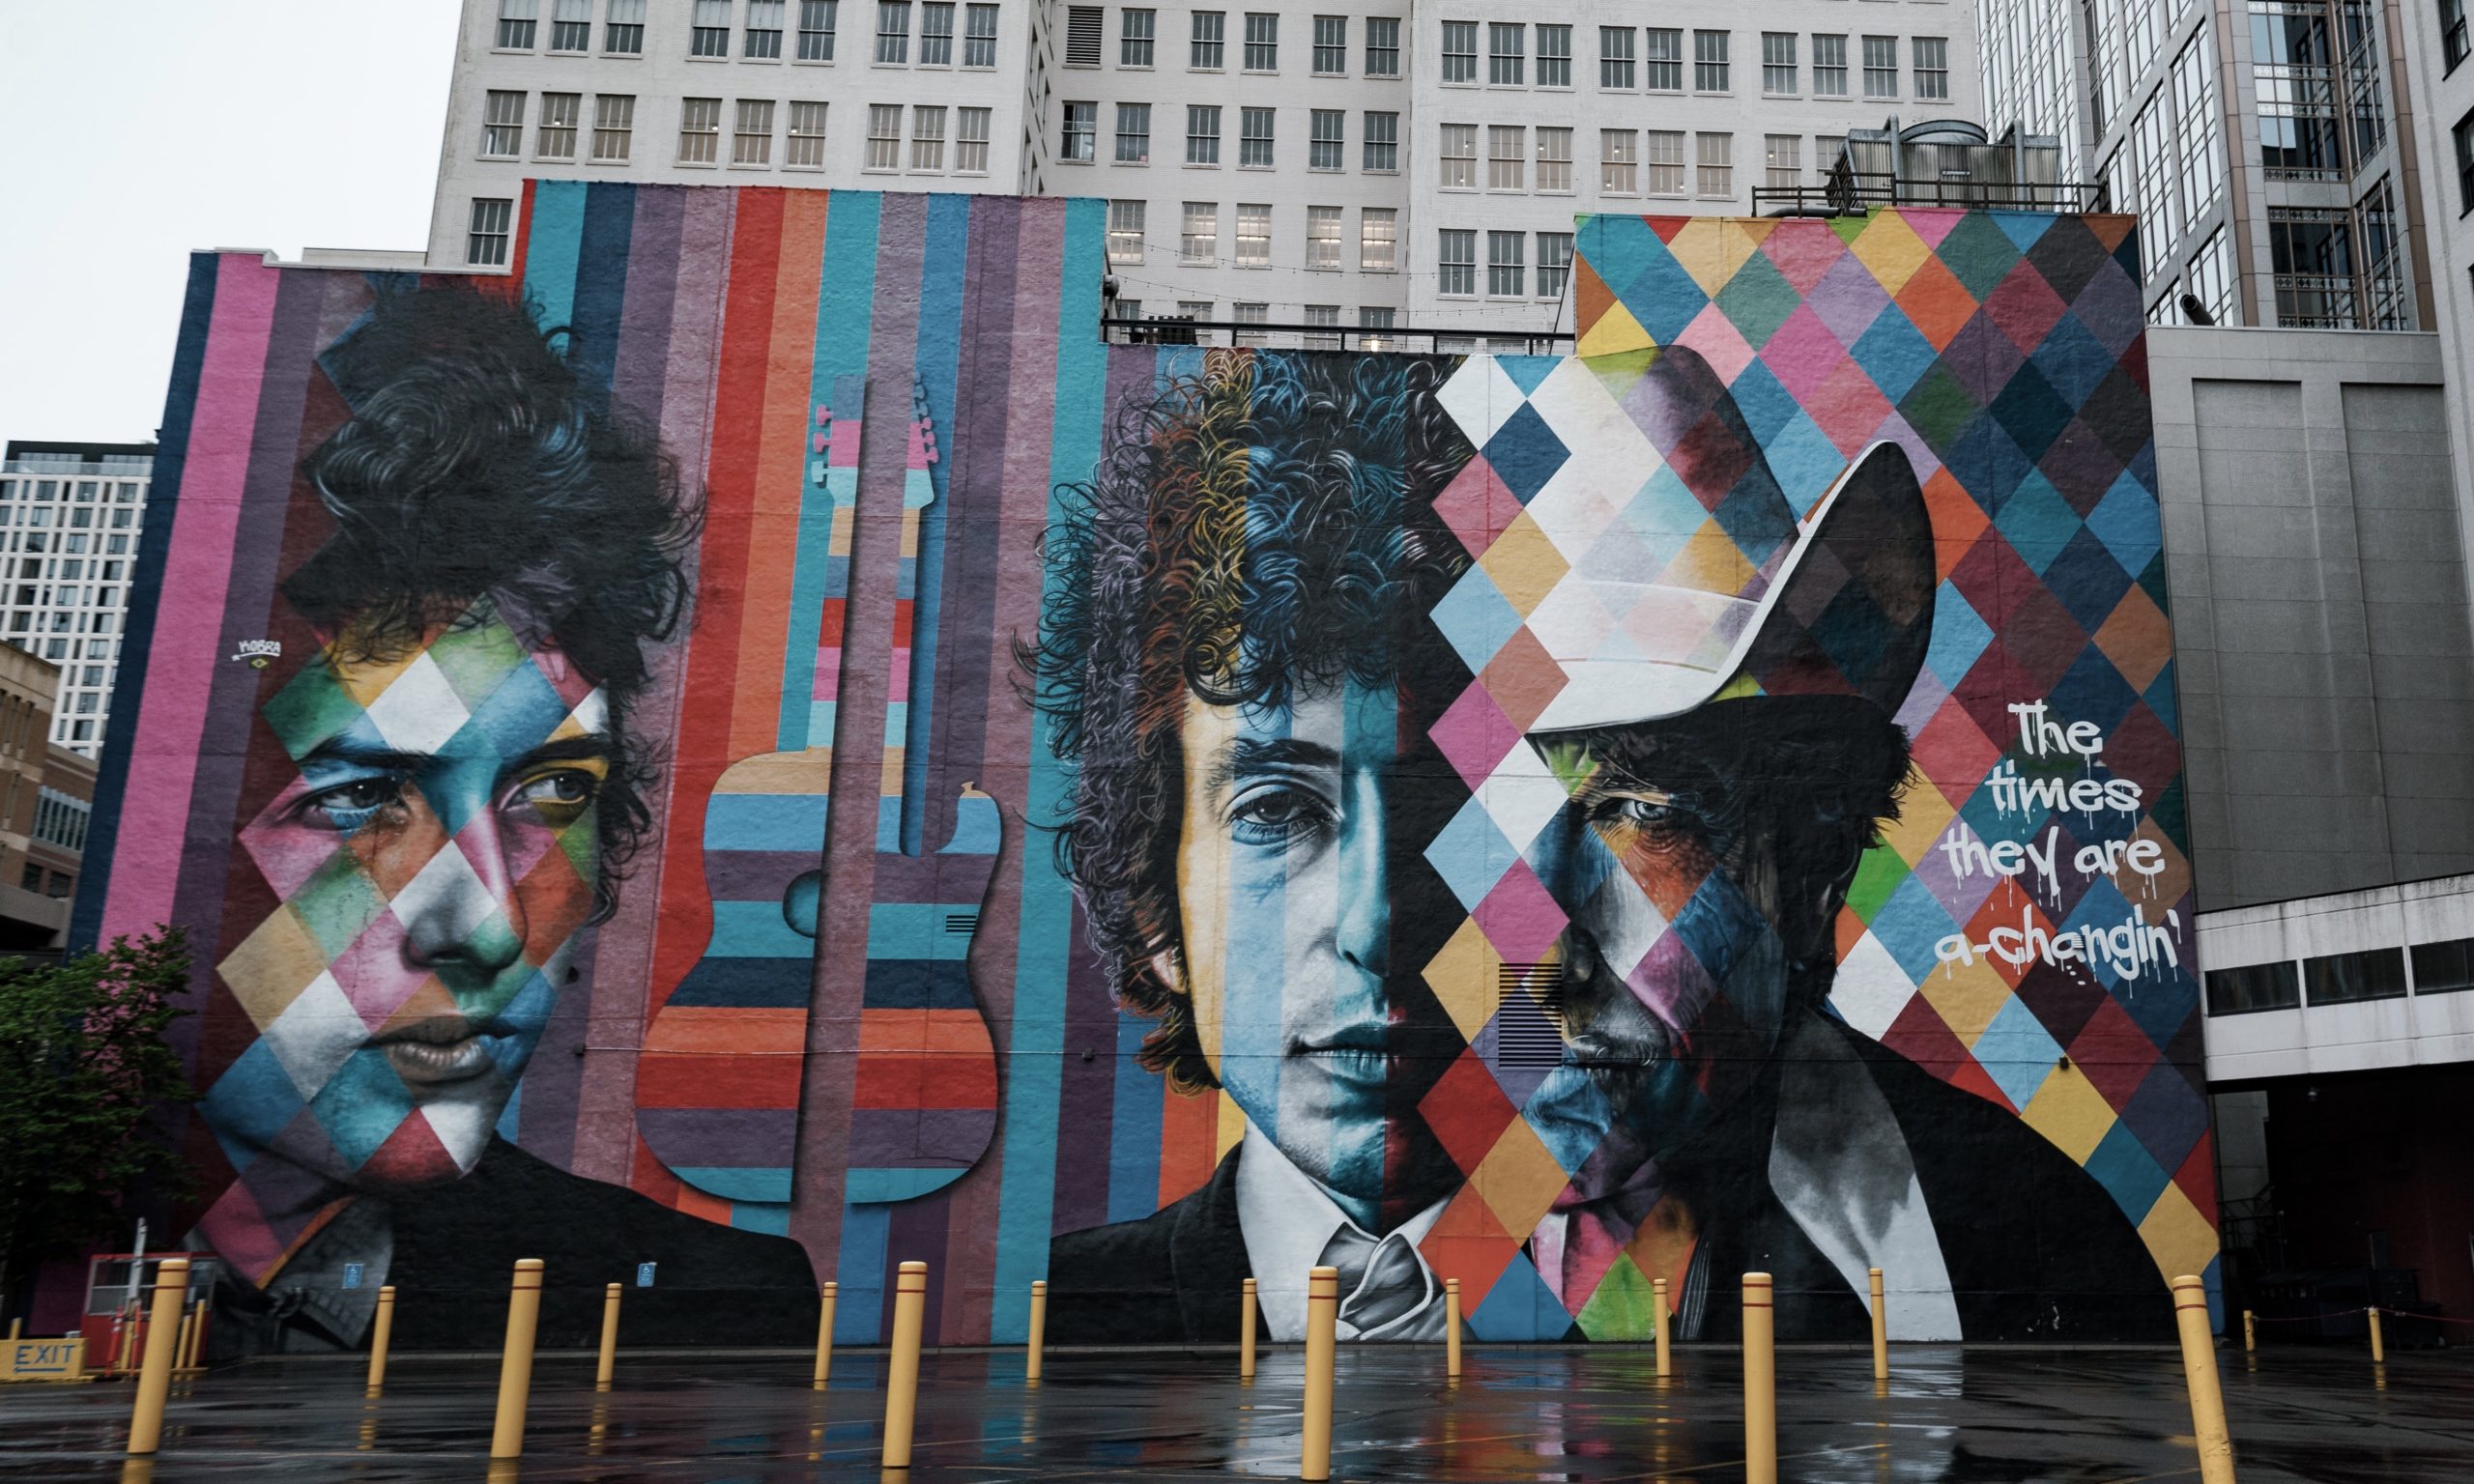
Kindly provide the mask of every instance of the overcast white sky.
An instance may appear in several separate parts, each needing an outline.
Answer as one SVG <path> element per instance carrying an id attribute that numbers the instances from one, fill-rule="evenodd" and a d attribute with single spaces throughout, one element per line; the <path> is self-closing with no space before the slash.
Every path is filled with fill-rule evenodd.
<path id="1" fill-rule="evenodd" d="M 0 439 L 149 440 L 160 419 L 190 249 L 245 244 L 296 255 L 302 246 L 418 249 L 425 245 L 458 13 L 455 0 L 77 0 L 65 4 L 0 0 L 0 137 L 16 141 L 0 172 Z"/>

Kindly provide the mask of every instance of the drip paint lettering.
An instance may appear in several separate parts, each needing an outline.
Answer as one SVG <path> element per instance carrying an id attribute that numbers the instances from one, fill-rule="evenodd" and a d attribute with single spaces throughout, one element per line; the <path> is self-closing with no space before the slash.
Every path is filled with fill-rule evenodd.
<path id="1" fill-rule="evenodd" d="M 2140 979 L 2155 969 L 2167 972 L 2179 969 L 2176 942 L 2180 929 L 2177 911 L 2167 909 L 2162 926 L 2146 923 L 2135 906 L 2120 924 L 2056 930 L 2037 925 L 2031 905 L 2022 904 L 2019 925 L 1994 928 L 1983 942 L 1972 942 L 1965 933 L 1946 936 L 1936 945 L 1937 957 L 1947 976 L 1953 965 L 1972 965 L 1980 956 L 2021 969 L 2038 961 L 2059 966 L 2080 962 L 2103 963 L 2124 979 Z"/>

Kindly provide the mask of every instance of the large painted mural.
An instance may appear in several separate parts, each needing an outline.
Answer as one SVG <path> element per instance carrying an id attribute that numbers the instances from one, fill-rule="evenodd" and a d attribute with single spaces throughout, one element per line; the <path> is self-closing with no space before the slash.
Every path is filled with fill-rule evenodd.
<path id="1" fill-rule="evenodd" d="M 1487 1339 L 1640 1339 L 1660 1278 L 1684 1336 L 1727 1337 L 1740 1271 L 1772 1270 L 1787 1336 L 1860 1335 L 1867 1267 L 1888 1273 L 1894 1336 L 1985 1339 L 2161 1337 L 2165 1272 L 2212 1270 L 2214 1235 L 2178 751 L 2130 220 L 1908 210 L 1829 221 L 1590 217 L 1580 228 L 1574 357 L 1371 355 L 1103 345 L 1099 203 L 542 183 L 529 188 L 511 279 L 408 279 L 201 255 L 193 269 L 139 594 L 78 928 L 88 938 L 183 923 L 198 950 L 188 1244 L 222 1256 L 217 1346 L 263 1352 L 363 1345 L 378 1284 L 399 1288 L 398 1344 L 484 1344 L 516 1257 L 547 1260 L 551 1340 L 580 1344 L 617 1280 L 638 1343 L 802 1343 L 831 1278 L 843 1339 L 877 1338 L 895 1263 L 926 1259 L 942 1341 L 1019 1340 L 1040 1277 L 1055 1341 L 1227 1341 L 1250 1275 L 1273 1339 L 1300 1334 L 1306 1269 L 1338 1265 L 1350 1338 L 1437 1339 L 1447 1276 Z"/>

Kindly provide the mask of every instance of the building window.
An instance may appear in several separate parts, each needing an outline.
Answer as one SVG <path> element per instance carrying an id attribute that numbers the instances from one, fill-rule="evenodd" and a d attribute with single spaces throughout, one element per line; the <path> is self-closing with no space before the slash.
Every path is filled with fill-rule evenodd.
<path id="1" fill-rule="evenodd" d="M 1524 80 L 1526 25 L 1519 23 L 1489 23 L 1488 84 L 1496 86 L 1521 86 Z"/>
<path id="2" fill-rule="evenodd" d="M 1475 231 L 1470 229 L 1443 229 L 1438 232 L 1438 293 L 1447 296 L 1476 296 Z"/>
<path id="3" fill-rule="evenodd" d="M 1194 70 L 1221 71 L 1223 66 L 1224 13 L 1213 11 L 1196 11 L 1192 15 L 1190 50 L 1190 67 Z"/>
<path id="4" fill-rule="evenodd" d="M 1813 91 L 1816 97 L 1846 97 L 1848 90 L 1846 37 L 1841 35 L 1816 34 L 1813 38 Z"/>
<path id="5" fill-rule="evenodd" d="M 1154 66 L 1156 32 L 1156 11 L 1148 8 L 1126 8 L 1121 12 L 1120 67 L 1148 69 Z"/>
<path id="6" fill-rule="evenodd" d="M 2407 992 L 2404 953 L 2394 947 L 2306 958 L 2302 963 L 2306 1003 L 2313 1006 L 2404 997 Z"/>
<path id="7" fill-rule="evenodd" d="M 550 48 L 552 52 L 583 53 L 590 50 L 591 0 L 555 0 Z"/>
<path id="8" fill-rule="evenodd" d="M 2225 226 L 2219 225 L 2188 264 L 2186 281 L 2190 291 L 2207 310 L 2211 319 L 2219 325 L 2229 323 L 2235 308 L 2229 248 Z"/>
<path id="9" fill-rule="evenodd" d="M 534 44 L 539 0 L 500 0 L 499 17 L 495 37 L 495 46 L 500 49 L 518 50 L 531 50 Z"/>
<path id="10" fill-rule="evenodd" d="M 1442 189 L 1474 190 L 1476 186 L 1477 126 L 1469 124 L 1443 124 L 1440 128 L 1439 163 L 1440 167 L 1439 185 Z"/>
<path id="11" fill-rule="evenodd" d="M 1150 152 L 1151 106 L 1146 103 L 1118 103 L 1116 110 L 1115 160 L 1119 162 L 1147 163 Z"/>
<path id="12" fill-rule="evenodd" d="M 1703 197 L 1732 197 L 1732 133 L 1702 132 L 1696 135 L 1698 174 L 1696 192 Z"/>
<path id="13" fill-rule="evenodd" d="M 577 128 L 581 113 L 581 95 L 572 93 L 544 93 L 536 136 L 536 156 L 546 159 L 571 159 L 575 158 Z"/>
<path id="14" fill-rule="evenodd" d="M 2136 208 L 2142 218 L 2143 277 L 2154 277 L 2179 239 L 2177 173 L 2171 136 L 2172 100 L 2160 89 L 2138 113 L 2130 130 Z"/>
<path id="15" fill-rule="evenodd" d="M 1947 40 L 1942 38 L 1917 37 L 1911 42 L 1914 78 L 1914 97 L 1920 100 L 1946 100 L 1949 97 L 1947 52 Z"/>
<path id="16" fill-rule="evenodd" d="M 641 55 L 643 48 L 645 0 L 610 0 L 607 20 L 604 29 L 604 52 L 611 55 Z"/>
<path id="17" fill-rule="evenodd" d="M 1365 23 L 1366 50 L 1365 74 L 1368 77 L 1397 77 L 1399 73 L 1399 20 L 1395 17 L 1368 17 Z"/>
<path id="18" fill-rule="evenodd" d="M 735 108 L 732 163 L 738 165 L 763 165 L 769 163 L 774 117 L 774 102 L 767 100 L 738 100 Z"/>
<path id="19" fill-rule="evenodd" d="M 1270 247 L 1272 228 L 1272 209 L 1269 204 L 1241 204 L 1236 207 L 1234 263 L 1240 268 L 1268 268 L 1270 264 Z"/>
<path id="20" fill-rule="evenodd" d="M 691 29 L 691 57 L 724 58 L 728 56 L 733 0 L 695 0 Z"/>
<path id="21" fill-rule="evenodd" d="M 1475 82 L 1476 77 L 1478 24 L 1474 22 L 1445 20 L 1442 24 L 1442 81 L 1447 84 Z"/>
<path id="22" fill-rule="evenodd" d="M 1543 88 L 1568 89 L 1571 85 L 1571 27 L 1567 24 L 1540 24 L 1538 28 L 1537 86 Z"/>
<path id="23" fill-rule="evenodd" d="M 1268 303 L 1241 301 L 1232 304 L 1232 318 L 1239 326 L 1263 326 L 1269 324 Z M 1239 346 L 1260 346 L 1267 338 L 1262 331 L 1240 328 L 1232 334 L 1232 343 Z"/>
<path id="24" fill-rule="evenodd" d="M 1771 135 L 1765 136 L 1765 186 L 1773 188 L 1793 188 L 1802 185 L 1800 158 L 1801 135 Z"/>
<path id="25" fill-rule="evenodd" d="M 778 60 L 781 56 L 784 7 L 783 0 L 749 0 L 742 48 L 743 56 L 754 59 Z"/>
<path id="26" fill-rule="evenodd" d="M 22 867 L 20 882 L 21 890 L 28 892 L 40 892 L 43 887 L 43 869 L 37 865 L 29 863 Z"/>
<path id="27" fill-rule="evenodd" d="M 2225 167 L 2219 145 L 2219 123 L 2216 106 L 2215 59 L 2204 32 L 2186 46 L 2173 63 L 2173 88 L 2178 123 L 2185 222 L 2196 223 L 2213 206 L 2222 190 Z"/>
<path id="28" fill-rule="evenodd" d="M 1891 100 L 1897 98 L 1899 90 L 1896 37 L 1867 35 L 1862 38 L 1863 80 L 1864 95 L 1868 99 Z"/>
<path id="29" fill-rule="evenodd" d="M 955 169 L 960 174 L 985 175 L 989 168 L 991 109 L 987 107 L 962 107 L 957 110 Z"/>
<path id="30" fill-rule="evenodd" d="M 2446 68 L 2452 71 L 2466 58 L 2469 49 L 2468 27 L 2463 0 L 2438 0 L 2438 12 L 2443 33 L 2443 43 Z"/>
<path id="31" fill-rule="evenodd" d="M 1307 235 L 1306 267 L 1310 270 L 1338 270 L 1341 266 L 1341 243 L 1343 229 L 1343 208 L 1337 206 L 1308 206 L 1307 211 Z"/>
<path id="32" fill-rule="evenodd" d="M 1274 108 L 1241 108 L 1241 147 L 1239 163 L 1241 167 L 1271 167 L 1275 164 L 1274 134 Z"/>
<path id="33" fill-rule="evenodd" d="M 1629 128 L 1601 129 L 1601 166 L 1600 190 L 1603 194 L 1628 196 L 1639 194 L 1637 131 Z"/>
<path id="34" fill-rule="evenodd" d="M 1364 208 L 1361 214 L 1361 239 L 1360 267 L 1363 271 L 1393 271 L 1396 270 L 1396 208 Z"/>
<path id="35" fill-rule="evenodd" d="M 1371 173 L 1396 173 L 1398 168 L 1398 113 L 1387 111 L 1369 111 L 1364 115 L 1363 170 Z"/>
<path id="36" fill-rule="evenodd" d="M 1193 202 L 1183 203 L 1180 249 L 1180 261 L 1189 264 L 1212 264 L 1217 262 L 1218 203 Z"/>
<path id="37" fill-rule="evenodd" d="M 1699 93 L 1722 93 L 1730 90 L 1729 32 L 1705 30 L 1694 32 L 1694 89 Z"/>
<path id="38" fill-rule="evenodd" d="M 912 140 L 910 169 L 919 172 L 941 172 L 943 168 L 946 112 L 945 106 L 915 105 L 912 110 Z"/>
<path id="39" fill-rule="evenodd" d="M 1105 9 L 1101 7 L 1069 7 L 1064 62 L 1068 67 L 1094 68 L 1101 66 L 1104 43 Z"/>
<path id="40" fill-rule="evenodd" d="M 630 157 L 634 95 L 596 95 L 592 153 L 595 161 L 626 161 Z"/>
<path id="41" fill-rule="evenodd" d="M 713 164 L 717 159 L 721 100 L 712 98 L 688 98 L 682 100 L 680 131 L 678 145 L 678 162 L 684 164 Z"/>
<path id="42" fill-rule="evenodd" d="M 789 128 L 785 158 L 786 168 L 820 169 L 825 164 L 824 146 L 827 104 L 820 101 L 792 101 L 789 108 Z"/>
<path id="43" fill-rule="evenodd" d="M 878 171 L 898 170 L 900 165 L 902 108 L 900 104 L 870 104 L 865 169 Z M 1069 121 L 1075 104 L 1067 104 Z M 1093 105 L 1079 105 L 1087 108 Z"/>
<path id="44" fill-rule="evenodd" d="M 1648 28 L 1643 34 L 1644 46 L 1643 88 L 1653 92 L 1680 92 L 1683 88 L 1683 32 L 1675 28 Z"/>
<path id="45" fill-rule="evenodd" d="M 1246 13 L 1245 17 L 1245 34 L 1243 57 L 1244 70 L 1248 71 L 1268 72 L 1277 71 L 1279 15 L 1273 13 Z"/>
<path id="46" fill-rule="evenodd" d="M 1490 231 L 1486 234 L 1488 239 L 1487 296 L 1497 298 L 1519 297 L 1523 295 L 1526 278 L 1524 255 L 1525 234 L 1519 232 Z"/>
<path id="47" fill-rule="evenodd" d="M 527 95 L 520 91 L 488 90 L 485 100 L 484 126 L 479 153 L 485 157 L 514 157 L 520 153 L 523 119 Z"/>
<path id="48" fill-rule="evenodd" d="M 1303 348 L 1309 350 L 1338 350 L 1341 348 L 1341 336 L 1337 332 L 1339 325 L 1339 305 L 1308 304 L 1304 306 L 1305 324 L 1312 329 L 1329 330 L 1324 333 L 1308 333 L 1303 336 Z"/>
<path id="49" fill-rule="evenodd" d="M 1537 191 L 1547 193 L 1569 193 L 1572 188 L 1571 171 L 1572 161 L 1571 146 L 1572 130 L 1565 127 L 1539 127 L 1537 131 Z"/>
<path id="50" fill-rule="evenodd" d="M 948 67 L 952 66 L 955 7 L 951 0 L 929 0 L 920 7 L 920 65 L 930 67 Z"/>
<path id="51" fill-rule="evenodd" d="M 1540 299 L 1560 299 L 1567 288 L 1573 252 L 1573 234 L 1562 232 L 1539 232 L 1538 236 L 1538 261 L 1537 293 Z"/>
<path id="52" fill-rule="evenodd" d="M 1600 88 L 1606 90 L 1631 91 L 1636 85 L 1635 29 L 1628 27 L 1600 27 Z"/>
<path id="53" fill-rule="evenodd" d="M 1313 17 L 1311 71 L 1316 75 L 1346 75 L 1346 34 L 1347 20 L 1344 15 L 1317 15 Z"/>
<path id="54" fill-rule="evenodd" d="M 2270 242 L 2279 325 L 2287 328 L 2359 328 L 2352 235 L 2348 213 L 2343 210 L 2271 207 L 2269 214 Z"/>
<path id="55" fill-rule="evenodd" d="M 476 198 L 472 203 L 466 263 L 471 266 L 502 267 L 507 265 L 512 201 L 504 198 Z"/>
<path id="56" fill-rule="evenodd" d="M 2206 971 L 2204 977 L 2207 1012 L 2211 1016 L 2296 1008 L 2301 1004 L 2299 981 L 2292 961 L 2278 962 Z"/>
<path id="57" fill-rule="evenodd" d="M 799 11 L 799 33 L 796 55 L 802 61 L 830 61 L 834 60 L 839 0 L 802 0 Z"/>
<path id="58" fill-rule="evenodd" d="M 996 48 L 998 30 L 998 7 L 993 4 L 970 4 L 965 7 L 965 29 L 963 66 L 967 69 L 989 69 L 996 66 Z"/>
<path id="59" fill-rule="evenodd" d="M 875 59 L 879 64 L 906 65 L 908 58 L 910 6 L 907 0 L 879 0 L 877 7 L 877 32 Z"/>
<path id="60" fill-rule="evenodd" d="M 1487 188 L 1492 191 L 1517 191 L 1523 188 L 1526 128 L 1521 126 L 1489 126 L 1488 130 L 1488 155 Z"/>
<path id="61" fill-rule="evenodd" d="M 1063 103 L 1063 123 L 1061 157 L 1065 161 L 1091 162 L 1096 158 L 1096 101 L 1070 100 Z"/>
<path id="62" fill-rule="evenodd" d="M 1108 211 L 1107 241 L 1108 261 L 1113 265 L 1134 265 L 1142 262 L 1146 203 L 1141 200 L 1109 200 Z"/>
<path id="63" fill-rule="evenodd" d="M 2414 989 L 2417 995 L 2459 992 L 2474 989 L 2474 939 L 2456 939 L 2413 945 L 2410 950 Z M 76 849 L 82 842 L 83 815 L 78 822 L 78 842 L 69 846 Z"/>
<path id="64" fill-rule="evenodd" d="M 1214 165 L 1220 164 L 1221 126 L 1221 107 L 1217 105 L 1190 105 L 1186 108 L 1188 116 L 1186 162 L 1190 164 Z"/>
<path id="65" fill-rule="evenodd" d="M 1797 36 L 1792 33 L 1766 33 L 1762 35 L 1763 56 L 1763 89 L 1766 94 L 1794 96 L 1798 91 Z"/>
<path id="66" fill-rule="evenodd" d="M 2455 125 L 2452 131 L 2460 187 L 2460 216 L 2474 210 L 2474 112 L 2469 112 Z"/>
<path id="67" fill-rule="evenodd" d="M 1340 110 L 1314 109 L 1310 111 L 1309 171 L 1339 171 L 1344 169 L 1344 112 Z"/>

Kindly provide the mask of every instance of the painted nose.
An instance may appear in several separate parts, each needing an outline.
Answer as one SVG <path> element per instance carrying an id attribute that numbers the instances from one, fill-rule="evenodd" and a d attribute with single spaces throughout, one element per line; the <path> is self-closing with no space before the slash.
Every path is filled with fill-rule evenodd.
<path id="1" fill-rule="evenodd" d="M 1387 856 L 1386 814 L 1378 788 L 1369 784 L 1355 788 L 1344 816 L 1339 844 L 1337 917 L 1338 949 L 1346 961 L 1379 982 L 1389 973 L 1392 905 Z"/>
<path id="2" fill-rule="evenodd" d="M 495 815 L 485 812 L 475 816 L 457 837 L 440 839 L 438 849 L 395 899 L 394 909 L 406 923 L 405 953 L 412 964 L 437 972 L 454 989 L 469 982 L 493 979 L 521 956 L 527 926 Z"/>

